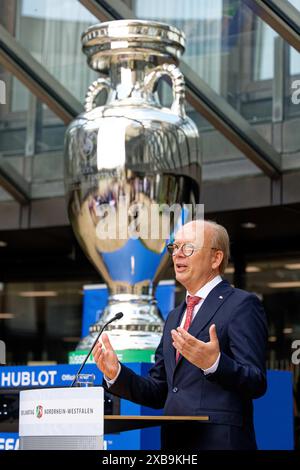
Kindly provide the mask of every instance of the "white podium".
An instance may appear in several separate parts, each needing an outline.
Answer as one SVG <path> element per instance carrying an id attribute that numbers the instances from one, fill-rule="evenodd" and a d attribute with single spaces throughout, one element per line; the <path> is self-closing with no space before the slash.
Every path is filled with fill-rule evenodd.
<path id="1" fill-rule="evenodd" d="M 103 450 L 104 421 L 103 417 L 104 409 L 104 395 L 102 387 L 78 387 L 74 388 L 55 388 L 20 391 L 19 424 L 20 450 Z"/>

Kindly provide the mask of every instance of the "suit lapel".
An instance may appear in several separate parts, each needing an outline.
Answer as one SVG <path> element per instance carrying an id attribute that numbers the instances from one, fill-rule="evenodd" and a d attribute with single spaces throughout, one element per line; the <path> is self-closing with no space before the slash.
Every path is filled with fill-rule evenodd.
<path id="1" fill-rule="evenodd" d="M 202 305 L 196 315 L 188 331 L 193 336 L 197 337 L 199 334 L 211 320 L 221 306 L 228 297 L 234 291 L 230 284 L 226 281 L 222 281 L 214 288 L 211 291 L 204 301 Z M 174 351 L 174 364 L 176 369 L 182 359 L 180 355 L 177 364 L 175 358 L 176 353 Z M 181 314 L 183 313 L 186 307 L 186 303 L 184 302 L 180 305 L 181 309 Z M 176 329 L 179 325 L 180 319 L 183 316 L 178 315 L 177 318 L 178 323 L 175 326 Z"/>
<path id="2" fill-rule="evenodd" d="M 182 318 L 184 312 L 186 308 L 186 304 L 185 299 L 174 311 L 172 316 L 170 317 L 168 330 L 170 337 L 170 342 L 171 360 L 172 368 L 174 369 L 176 365 L 176 351 L 173 345 L 172 346 L 172 341 L 171 330 L 176 329 L 179 325 Z"/>
<path id="3" fill-rule="evenodd" d="M 233 289 L 230 284 L 226 281 L 222 281 L 213 289 L 211 291 L 204 301 L 200 309 L 196 315 L 189 329 L 189 333 L 194 336 L 197 336 L 205 327 L 211 320 L 218 310 L 222 305 L 229 295 L 232 295 Z"/>

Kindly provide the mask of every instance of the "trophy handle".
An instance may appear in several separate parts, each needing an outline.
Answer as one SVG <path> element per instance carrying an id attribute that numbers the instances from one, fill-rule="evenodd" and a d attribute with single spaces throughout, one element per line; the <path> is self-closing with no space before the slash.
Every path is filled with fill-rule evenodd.
<path id="1" fill-rule="evenodd" d="M 111 85 L 108 79 L 100 78 L 99 78 L 93 82 L 89 87 L 85 97 L 85 101 L 84 106 L 86 112 L 88 112 L 97 106 L 96 105 L 95 100 L 99 93 L 104 89 L 106 89 L 108 93 L 111 91 Z"/>
<path id="2" fill-rule="evenodd" d="M 144 83 L 144 88 L 146 92 L 152 93 L 155 85 L 162 76 L 166 75 L 170 78 L 172 82 L 173 98 L 173 102 L 171 108 L 173 112 L 183 118 L 187 117 L 186 116 L 184 103 L 185 99 L 185 82 L 184 77 L 179 68 L 172 64 L 166 64 L 166 63 L 156 67 L 152 70 L 145 76 Z"/>

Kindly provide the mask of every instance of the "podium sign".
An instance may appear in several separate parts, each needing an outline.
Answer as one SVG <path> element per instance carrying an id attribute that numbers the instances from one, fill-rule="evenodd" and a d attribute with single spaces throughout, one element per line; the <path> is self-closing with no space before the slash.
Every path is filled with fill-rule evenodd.
<path id="1" fill-rule="evenodd" d="M 104 394 L 102 387 L 60 388 L 26 390 L 20 392 L 19 424 L 20 446 L 21 450 L 42 449 L 79 449 L 99 450 L 103 448 L 103 436 L 104 432 L 103 413 Z"/>

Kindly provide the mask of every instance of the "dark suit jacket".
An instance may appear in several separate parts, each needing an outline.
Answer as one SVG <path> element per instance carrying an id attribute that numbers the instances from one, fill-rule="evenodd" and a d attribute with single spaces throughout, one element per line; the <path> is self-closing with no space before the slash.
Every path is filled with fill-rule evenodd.
<path id="1" fill-rule="evenodd" d="M 265 358 L 267 339 L 267 328 L 264 310 L 257 296 L 232 287 L 227 281 L 222 281 L 208 295 L 190 326 L 189 333 L 202 341 L 209 342 L 209 326 L 215 322 L 221 353 L 220 361 L 216 372 L 205 376 L 203 371 L 181 357 L 176 365 L 175 350 L 172 344 L 171 331 L 179 325 L 186 306 L 184 301 L 169 314 L 165 324 L 162 338 L 156 352 L 156 360 L 147 377 L 141 377 L 122 364 L 119 377 L 114 385 L 109 388 L 109 392 L 137 403 L 154 408 L 164 408 L 164 415 L 209 415 L 209 423 L 194 422 L 177 425 L 169 424 L 162 429 L 162 448 L 170 449 L 256 449 L 256 444 L 253 423 L 253 410 L 252 399 L 262 396 L 266 390 Z"/>

